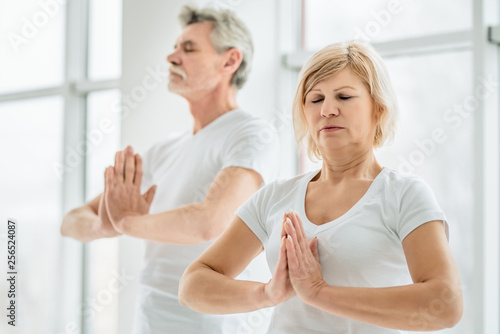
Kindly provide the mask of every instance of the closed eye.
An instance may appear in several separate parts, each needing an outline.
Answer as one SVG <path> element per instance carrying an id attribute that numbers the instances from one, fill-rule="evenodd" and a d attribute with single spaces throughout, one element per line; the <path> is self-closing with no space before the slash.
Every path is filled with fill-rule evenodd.
<path id="1" fill-rule="evenodd" d="M 321 99 L 312 100 L 311 102 L 313 103 L 317 103 L 323 101 L 323 98 L 319 98 Z"/>
<path id="2" fill-rule="evenodd" d="M 347 100 L 351 98 L 351 96 L 339 96 L 339 99 L 343 100 Z"/>

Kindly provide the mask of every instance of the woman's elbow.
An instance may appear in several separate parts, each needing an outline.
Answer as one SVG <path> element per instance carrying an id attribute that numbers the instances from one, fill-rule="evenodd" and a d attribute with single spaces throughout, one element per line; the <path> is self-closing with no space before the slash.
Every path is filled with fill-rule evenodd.
<path id="1" fill-rule="evenodd" d="M 438 284 L 433 297 L 429 303 L 427 308 L 420 309 L 420 319 L 430 321 L 430 322 L 424 321 L 425 330 L 440 330 L 456 326 L 461 319 L 463 314 L 463 298 L 461 285 L 442 284 Z M 434 325 L 428 326 L 431 322 Z"/>
<path id="2" fill-rule="evenodd" d="M 445 328 L 451 328 L 458 324 L 462 317 L 463 313 L 463 296 L 462 289 L 461 285 L 458 283 L 454 285 L 449 284 L 442 288 L 440 294 L 440 300 L 445 307 L 445 310 L 443 320 L 443 324 Z M 435 305 L 435 307 L 439 307 L 439 305 Z"/>
<path id="3" fill-rule="evenodd" d="M 443 324 L 445 328 L 451 328 L 457 325 L 461 319 L 463 314 L 463 302 L 461 297 L 460 296 L 460 300 L 455 301 L 452 305 L 449 305 L 448 309 L 444 318 L 444 322 Z"/>
<path id="4" fill-rule="evenodd" d="M 198 264 L 194 262 L 186 269 L 183 275 L 180 280 L 179 287 L 179 293 L 178 297 L 180 305 L 186 306 L 192 308 L 193 304 L 195 303 L 196 289 L 197 284 L 195 283 L 197 279 L 198 274 L 197 269 Z"/>

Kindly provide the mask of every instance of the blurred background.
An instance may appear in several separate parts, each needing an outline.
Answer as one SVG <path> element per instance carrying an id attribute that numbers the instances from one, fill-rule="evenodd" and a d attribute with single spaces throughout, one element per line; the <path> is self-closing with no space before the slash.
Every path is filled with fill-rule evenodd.
<path id="1" fill-rule="evenodd" d="M 364 0 L 348 1 L 326 0 L 237 0 L 192 1 L 173 0 L 0 0 L 0 269 L 0 303 L 4 309 L 7 293 L 6 278 L 7 218 L 15 218 L 18 223 L 18 327 L 9 329 L 13 333 L 128 334 L 132 323 L 139 270 L 142 265 L 143 245 L 140 240 L 124 237 L 83 244 L 60 236 L 59 227 L 64 213 L 103 192 L 103 169 L 113 163 L 114 152 L 130 144 L 140 153 L 172 132 L 191 128 L 191 119 L 185 100 L 167 91 L 167 58 L 181 29 L 176 15 L 184 4 L 207 5 L 234 10 L 249 26 L 255 45 L 253 69 L 248 82 L 238 95 L 241 108 L 270 121 L 277 129 L 281 140 L 280 177 L 289 177 L 321 166 L 296 149 L 291 122 L 291 107 L 298 71 L 314 52 L 330 43 L 356 38 L 369 40 L 385 59 L 400 105 L 399 130 L 393 145 L 380 149 L 376 153 L 382 165 L 422 176 L 431 186 L 449 221 L 451 246 L 459 266 L 465 297 L 465 314 L 457 327 L 440 332 L 460 334 L 500 333 L 499 288 L 499 160 L 500 156 L 498 84 L 499 76 L 498 56 L 500 0 Z M 0 314 L 0 333 L 7 333 L 6 317 Z"/>

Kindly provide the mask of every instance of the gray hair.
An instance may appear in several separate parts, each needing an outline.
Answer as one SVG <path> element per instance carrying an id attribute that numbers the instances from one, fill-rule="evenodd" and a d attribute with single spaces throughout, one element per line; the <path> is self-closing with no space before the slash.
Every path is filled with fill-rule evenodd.
<path id="1" fill-rule="evenodd" d="M 251 64 L 253 56 L 253 45 L 250 33 L 245 24 L 237 17 L 233 11 L 227 10 L 220 10 L 209 8 L 203 8 L 199 9 L 191 6 L 184 6 L 181 11 L 178 17 L 182 26 L 185 27 L 191 24 L 208 21 L 213 23 L 213 29 L 210 36 L 212 44 L 217 52 L 221 53 L 232 48 L 240 50 L 242 54 L 242 61 L 239 67 L 233 76 L 230 83 L 234 86 L 239 89 L 243 86 L 247 79 L 251 68 Z"/>

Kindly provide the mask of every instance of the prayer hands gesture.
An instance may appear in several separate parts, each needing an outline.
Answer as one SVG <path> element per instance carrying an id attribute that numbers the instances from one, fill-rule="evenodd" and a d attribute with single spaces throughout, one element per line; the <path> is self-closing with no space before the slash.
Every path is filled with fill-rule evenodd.
<path id="1" fill-rule="evenodd" d="M 302 223 L 297 213 L 292 210 L 284 215 L 282 226 L 280 251 L 278 263 L 272 278 L 265 287 L 265 291 L 267 296 L 271 301 L 275 305 L 288 300 L 296 294 L 306 303 L 310 302 L 316 297 L 323 286 L 327 286 L 327 283 L 323 280 L 322 269 L 319 262 L 318 244 L 317 237 L 308 241 L 304 231 Z"/>
<path id="2" fill-rule="evenodd" d="M 117 152 L 115 158 L 115 166 L 108 167 L 105 172 L 105 189 L 103 197 L 106 205 L 106 210 L 110 221 L 116 231 L 122 234 L 126 217 L 131 216 L 138 216 L 148 214 L 150 206 L 154 197 L 156 186 L 154 185 L 147 190 L 144 194 L 140 193 L 142 178 L 142 160 L 139 154 L 134 154 L 132 149 L 129 145 L 125 150 Z"/>

